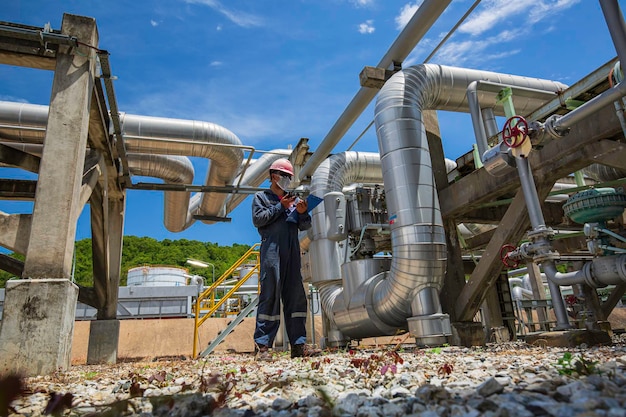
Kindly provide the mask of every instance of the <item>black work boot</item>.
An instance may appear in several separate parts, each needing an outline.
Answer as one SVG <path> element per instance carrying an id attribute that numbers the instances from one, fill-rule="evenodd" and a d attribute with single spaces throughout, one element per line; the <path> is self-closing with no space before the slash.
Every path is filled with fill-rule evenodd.
<path id="1" fill-rule="evenodd" d="M 269 361 L 267 362 L 273 361 L 273 357 L 271 352 L 270 352 L 268 347 L 264 345 L 258 345 L 258 343 L 255 347 L 255 360 L 258 361 Z"/>
<path id="2" fill-rule="evenodd" d="M 298 344 L 296 345 L 292 345 L 291 350 L 291 358 L 304 357 L 312 357 L 321 355 L 321 350 L 306 344 Z"/>

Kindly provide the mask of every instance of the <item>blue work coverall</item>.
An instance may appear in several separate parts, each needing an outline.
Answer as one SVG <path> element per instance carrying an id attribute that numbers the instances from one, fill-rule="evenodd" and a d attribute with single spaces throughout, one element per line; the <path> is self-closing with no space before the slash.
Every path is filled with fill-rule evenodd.
<path id="1" fill-rule="evenodd" d="M 302 284 L 300 246 L 297 231 L 309 229 L 311 225 L 311 218 L 308 212 L 301 214 L 294 209 L 291 213 L 283 207 L 278 196 L 270 190 L 256 192 L 252 205 L 252 220 L 261 237 L 260 258 L 260 290 L 254 339 L 256 344 L 272 347 L 280 324 L 280 300 L 282 300 L 286 331 L 291 345 L 305 344 L 306 339 L 307 298 Z"/>

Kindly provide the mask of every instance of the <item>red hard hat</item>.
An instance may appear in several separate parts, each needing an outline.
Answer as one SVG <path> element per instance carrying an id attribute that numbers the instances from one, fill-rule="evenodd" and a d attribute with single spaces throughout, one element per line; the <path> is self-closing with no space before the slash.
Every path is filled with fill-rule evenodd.
<path id="1" fill-rule="evenodd" d="M 275 160 L 270 167 L 270 171 L 277 170 L 275 171 L 280 171 L 288 174 L 292 176 L 294 175 L 294 172 L 293 167 L 289 160 L 288 160 L 284 158 L 280 158 L 280 159 Z"/>

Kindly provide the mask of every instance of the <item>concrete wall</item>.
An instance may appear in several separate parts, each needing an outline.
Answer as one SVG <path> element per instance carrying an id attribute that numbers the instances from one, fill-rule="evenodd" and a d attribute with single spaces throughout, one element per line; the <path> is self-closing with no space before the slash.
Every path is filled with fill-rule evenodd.
<path id="1" fill-rule="evenodd" d="M 120 330 L 118 350 L 118 360 L 139 360 L 173 356 L 184 356 L 188 358 L 192 356 L 193 344 L 194 318 L 173 318 L 164 319 L 120 320 Z M 218 352 L 233 351 L 238 353 L 253 352 L 254 348 L 253 335 L 255 323 L 255 318 L 245 318 L 225 339 L 214 351 Z M 87 359 L 89 333 L 91 321 L 75 321 L 71 358 L 72 364 L 85 364 Z M 231 318 L 213 318 L 208 320 L 200 327 L 198 352 L 202 352 L 217 333 L 226 327 Z M 322 333 L 322 320 L 319 315 L 315 321 L 315 339 L 319 343 Z M 309 322 L 306 327 L 310 334 L 311 327 Z"/>

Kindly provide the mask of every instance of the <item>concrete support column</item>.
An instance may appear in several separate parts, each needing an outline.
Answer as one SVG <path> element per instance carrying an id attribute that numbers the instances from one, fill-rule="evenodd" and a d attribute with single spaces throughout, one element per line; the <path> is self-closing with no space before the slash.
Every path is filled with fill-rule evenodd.
<path id="1" fill-rule="evenodd" d="M 444 218 L 443 223 L 446 236 L 447 260 L 446 274 L 444 278 L 440 294 L 440 301 L 443 312 L 449 315 L 452 321 L 456 321 L 456 314 L 454 310 L 454 300 L 456 300 L 465 284 L 465 279 L 461 249 L 457 233 L 457 226 L 454 219 Z M 436 187 L 438 192 L 448 187 L 447 171 L 438 120 L 436 111 L 432 110 L 427 110 L 422 112 L 422 116 L 428 142 Z"/>
<path id="2" fill-rule="evenodd" d="M 93 90 L 96 56 L 94 49 L 99 44 L 95 19 L 64 14 L 61 33 L 76 37 L 83 45 L 76 47 L 60 45 L 57 55 L 46 134 L 39 172 L 27 251 L 25 257 L 23 280 L 8 282 L 2 326 L 0 330 L 0 371 L 18 372 L 27 375 L 49 374 L 61 369 L 69 368 L 78 288 L 70 281 L 77 220 L 83 208 L 80 197 L 89 123 L 89 112 Z"/>
<path id="3" fill-rule="evenodd" d="M 475 346 L 484 346 L 485 344 L 486 334 L 483 327 L 483 324 L 479 322 L 454 322 L 452 325 L 452 344 L 468 347 Z"/>
<path id="4" fill-rule="evenodd" d="M 94 192 L 91 203 L 91 218 L 94 288 L 97 299 L 98 320 L 108 320 L 115 319 L 117 314 L 118 292 L 121 276 L 121 262 L 122 252 L 125 199 L 103 201 L 102 195 Z"/>
<path id="5" fill-rule="evenodd" d="M 120 332 L 120 320 L 95 320 L 90 323 L 89 340 L 87 358 L 87 364 L 117 364 L 119 338 Z"/>
<path id="6" fill-rule="evenodd" d="M 77 220 L 83 208 L 80 202 L 80 197 L 89 123 L 89 110 L 93 90 L 96 56 L 94 49 L 84 46 L 77 48 L 60 45 L 54 74 L 48 120 L 36 191 L 28 249 L 26 253 L 23 278 L 69 278 L 71 274 Z M 63 18 L 62 33 L 76 37 L 85 44 L 97 46 L 98 39 L 95 19 L 65 14 Z"/>
<path id="7" fill-rule="evenodd" d="M 0 332 L 0 374 L 17 373 L 26 376 L 33 376 L 50 374 L 60 369 L 68 369 L 71 363 L 71 354 L 76 304 L 78 296 L 78 286 L 65 279 L 40 279 L 36 280 L 9 280 L 6 284 L 6 294 Z"/>

